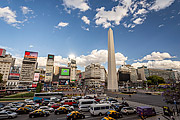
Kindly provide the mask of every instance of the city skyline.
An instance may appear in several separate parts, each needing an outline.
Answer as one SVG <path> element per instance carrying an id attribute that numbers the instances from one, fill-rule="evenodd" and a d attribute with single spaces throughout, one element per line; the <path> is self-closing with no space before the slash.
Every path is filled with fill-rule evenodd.
<path id="1" fill-rule="evenodd" d="M 77 64 L 80 68 L 91 63 L 102 63 L 107 69 L 107 42 L 108 38 L 107 34 L 108 28 L 112 28 L 114 32 L 115 48 L 117 68 L 124 63 L 131 64 L 136 67 L 138 66 L 145 65 L 151 68 L 161 68 L 168 69 L 173 68 L 180 69 L 179 37 L 180 25 L 180 8 L 177 7 L 180 5 L 180 0 L 167 0 L 163 1 L 159 0 L 153 0 L 149 2 L 142 0 L 144 1 L 118 0 L 106 0 L 100 2 L 83 0 L 66 0 L 60 1 L 54 0 L 43 2 L 40 0 L 33 0 L 17 1 L 7 0 L 9 1 L 2 0 L 0 3 L 0 25 L 1 41 L 0 48 L 4 48 L 16 58 L 16 62 L 19 66 L 22 62 L 25 51 L 33 51 L 38 52 L 38 60 L 39 66 L 46 66 L 47 56 L 49 54 L 55 54 L 55 65 L 62 65 L 67 64 L 69 55 L 70 57 L 76 56 Z M 38 5 L 40 4 L 44 4 L 40 7 Z"/>

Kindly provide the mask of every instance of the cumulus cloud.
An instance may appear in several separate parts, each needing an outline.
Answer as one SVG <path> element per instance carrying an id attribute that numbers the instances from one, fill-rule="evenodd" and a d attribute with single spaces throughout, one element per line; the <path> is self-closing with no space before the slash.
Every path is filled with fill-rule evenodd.
<path id="1" fill-rule="evenodd" d="M 84 67 L 88 65 L 89 64 L 94 63 L 98 63 L 103 64 L 107 63 L 108 59 L 108 51 L 106 50 L 92 50 L 92 52 L 90 54 L 86 55 L 82 55 L 78 56 L 75 58 L 78 66 Z M 68 63 L 68 58 L 64 58 L 61 56 L 55 56 L 55 60 L 54 65 L 56 66 L 67 65 Z M 124 63 L 127 59 L 128 58 L 123 55 L 123 54 L 118 52 L 118 53 L 115 54 L 116 60 L 116 65 L 120 65 L 124 64 Z M 38 66 L 40 67 L 44 67 L 46 66 L 47 58 L 48 57 L 38 57 L 37 62 L 38 60 Z M 16 65 L 21 65 L 22 63 L 22 58 L 18 58 L 17 60 L 16 58 Z"/>
<path id="2" fill-rule="evenodd" d="M 31 48 L 35 47 L 33 45 L 29 45 L 30 49 Z"/>
<path id="3" fill-rule="evenodd" d="M 174 58 L 176 58 L 176 56 L 172 56 L 168 53 L 164 52 L 164 53 L 157 52 L 153 52 L 149 55 L 147 55 L 138 61 L 151 60 L 155 60 L 155 61 L 167 59 Z"/>
<path id="4" fill-rule="evenodd" d="M 6 24 L 9 24 L 15 27 L 17 27 L 19 23 L 23 23 L 22 22 L 17 20 L 16 17 L 17 19 L 16 12 L 17 11 L 13 11 L 8 7 L 3 7 L 5 8 L 0 8 L 0 18 L 1 18 L 6 22 L 8 23 Z"/>
<path id="5" fill-rule="evenodd" d="M 21 9 L 24 15 L 27 14 L 31 13 L 32 14 L 33 14 L 33 10 L 32 10 L 29 8 L 25 6 L 21 6 Z"/>
<path id="6" fill-rule="evenodd" d="M 87 24 L 89 25 L 90 24 L 90 20 L 85 16 L 84 15 L 81 19 Z"/>
<path id="7" fill-rule="evenodd" d="M 90 8 L 87 2 L 87 0 L 63 0 L 63 3 L 66 8 L 76 9 L 80 9 L 79 10 L 84 12 L 85 11 L 89 10 Z"/>
<path id="8" fill-rule="evenodd" d="M 62 22 L 58 22 L 60 23 L 56 26 L 55 27 L 55 28 L 59 28 L 68 26 L 69 24 L 70 23 Z"/>
<path id="9" fill-rule="evenodd" d="M 153 10 L 158 11 L 162 9 L 164 9 L 168 7 L 173 3 L 174 3 L 175 0 L 155 0 L 154 4 L 149 8 L 149 10 Z"/>
<path id="10" fill-rule="evenodd" d="M 164 27 L 164 24 L 162 24 L 158 26 L 159 28 Z"/>
<path id="11" fill-rule="evenodd" d="M 115 2 L 119 2 L 117 6 L 112 7 L 112 9 L 107 11 L 105 7 L 101 7 L 96 9 L 97 12 L 94 18 L 95 20 L 96 25 L 101 25 L 105 28 L 112 27 L 116 25 L 120 25 L 121 21 L 123 21 L 124 18 L 128 18 L 129 19 L 125 22 L 129 22 L 127 25 L 123 24 L 126 28 L 134 28 L 136 25 L 141 24 L 145 21 L 147 14 L 152 11 L 158 11 L 165 8 L 170 6 L 175 0 L 154 0 L 154 2 L 145 0 L 114 0 Z M 130 25 L 132 26 L 129 26 Z"/>
<path id="12" fill-rule="evenodd" d="M 87 31 L 89 31 L 89 28 L 87 28 L 83 26 L 81 28 Z"/>

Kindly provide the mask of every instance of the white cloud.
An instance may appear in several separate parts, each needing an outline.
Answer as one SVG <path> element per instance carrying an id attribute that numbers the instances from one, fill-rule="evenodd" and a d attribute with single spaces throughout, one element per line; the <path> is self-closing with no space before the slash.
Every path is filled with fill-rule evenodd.
<path id="1" fill-rule="evenodd" d="M 168 7 L 173 3 L 174 3 L 175 0 L 155 0 L 154 4 L 149 8 L 149 10 L 153 10 L 158 11 L 162 9 L 164 9 Z"/>
<path id="2" fill-rule="evenodd" d="M 89 28 L 87 28 L 83 26 L 81 28 L 87 31 L 89 31 Z"/>
<path id="3" fill-rule="evenodd" d="M 62 22 L 58 22 L 60 23 L 56 26 L 54 27 L 57 28 L 65 27 L 69 25 L 69 23 Z"/>
<path id="4" fill-rule="evenodd" d="M 132 22 L 136 23 L 134 24 L 142 24 L 144 22 L 145 18 L 144 19 L 140 18 L 138 18 Z"/>
<path id="5" fill-rule="evenodd" d="M 149 68 L 164 69 L 179 69 L 180 71 L 180 61 L 165 60 L 160 60 L 162 61 L 150 61 L 142 63 L 138 62 L 137 63 L 133 63 L 132 66 L 136 67 L 134 68 L 140 67 L 144 66 L 143 65 L 148 67 Z"/>
<path id="6" fill-rule="evenodd" d="M 25 6 L 21 6 L 21 9 L 24 15 L 27 14 L 31 13 L 32 14 L 33 14 L 33 10 L 32 10 Z"/>
<path id="7" fill-rule="evenodd" d="M 31 48 L 35 47 L 33 45 L 29 45 L 30 49 Z"/>
<path id="8" fill-rule="evenodd" d="M 164 52 L 164 53 L 157 52 L 153 52 L 149 55 L 147 55 L 138 61 L 150 60 L 154 60 L 157 61 L 167 59 L 168 57 L 168 59 L 172 58 L 176 58 L 176 56 L 172 56 L 168 53 Z"/>
<path id="9" fill-rule="evenodd" d="M 87 2 L 87 0 L 63 0 L 63 3 L 65 7 L 73 9 L 79 9 L 79 10 L 84 12 L 85 11 L 89 10 L 90 8 Z"/>
<path id="10" fill-rule="evenodd" d="M 18 24 L 22 22 L 15 19 L 17 18 L 16 14 L 16 11 L 12 11 L 9 7 L 3 7 L 5 8 L 0 8 L 0 18 L 1 18 L 6 22 L 8 23 L 6 24 L 9 24 L 15 27 L 18 27 Z"/>
<path id="11" fill-rule="evenodd" d="M 162 24 L 158 26 L 159 28 L 164 27 L 164 24 Z"/>
<path id="12" fill-rule="evenodd" d="M 103 64 L 107 63 L 108 57 L 108 51 L 106 50 L 92 50 L 92 52 L 90 54 L 86 55 L 82 55 L 78 56 L 75 58 L 77 62 L 77 65 L 83 67 L 88 65 L 89 64 L 94 63 L 98 63 Z M 55 60 L 54 65 L 56 66 L 67 65 L 68 63 L 68 57 L 66 58 L 61 57 L 63 56 L 55 56 Z M 118 53 L 115 54 L 116 60 L 116 65 L 120 65 L 124 64 L 124 63 L 127 59 L 128 58 L 123 55 L 123 54 L 118 52 Z M 40 67 L 44 67 L 46 66 L 47 58 L 48 57 L 38 57 L 37 62 L 38 60 L 38 66 Z M 18 58 L 17 60 L 16 58 L 16 65 L 21 65 L 22 63 L 22 58 Z"/>
<path id="13" fill-rule="evenodd" d="M 90 24 L 90 20 L 85 16 L 84 15 L 81 19 L 87 24 L 89 25 Z"/>

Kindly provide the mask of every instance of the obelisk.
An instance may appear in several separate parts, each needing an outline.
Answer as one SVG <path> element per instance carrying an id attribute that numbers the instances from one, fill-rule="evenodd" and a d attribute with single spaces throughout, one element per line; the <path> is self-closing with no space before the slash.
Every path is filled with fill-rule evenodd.
<path id="1" fill-rule="evenodd" d="M 117 78 L 116 67 L 115 54 L 114 45 L 113 32 L 111 28 L 110 28 L 108 32 L 108 81 L 107 85 L 108 91 L 118 91 L 118 85 Z"/>

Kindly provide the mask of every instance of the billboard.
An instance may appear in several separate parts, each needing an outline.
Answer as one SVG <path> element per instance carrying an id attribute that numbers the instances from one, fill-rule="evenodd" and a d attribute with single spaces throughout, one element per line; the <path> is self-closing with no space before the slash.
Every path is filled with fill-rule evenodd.
<path id="1" fill-rule="evenodd" d="M 40 73 L 35 73 L 34 76 L 34 81 L 39 81 L 40 75 Z"/>
<path id="2" fill-rule="evenodd" d="M 60 71 L 60 75 L 63 76 L 70 76 L 70 69 L 68 68 L 62 68 Z"/>
<path id="3" fill-rule="evenodd" d="M 19 80 L 20 74 L 18 73 L 10 73 L 8 77 L 9 80 Z"/>
<path id="4" fill-rule="evenodd" d="M 38 52 L 25 51 L 24 59 L 25 58 L 30 58 L 37 59 L 38 55 Z"/>
<path id="5" fill-rule="evenodd" d="M 38 82 L 33 82 L 32 85 L 32 87 L 37 87 Z"/>
<path id="6" fill-rule="evenodd" d="M 3 56 L 4 57 L 6 53 L 6 50 L 1 48 L 0 49 L 0 56 Z"/>
<path id="7" fill-rule="evenodd" d="M 54 55 L 48 54 L 48 59 L 50 59 L 54 60 Z"/>
<path id="8" fill-rule="evenodd" d="M 69 85 L 69 81 L 71 80 L 64 79 L 60 79 L 59 81 L 59 85 Z"/>

